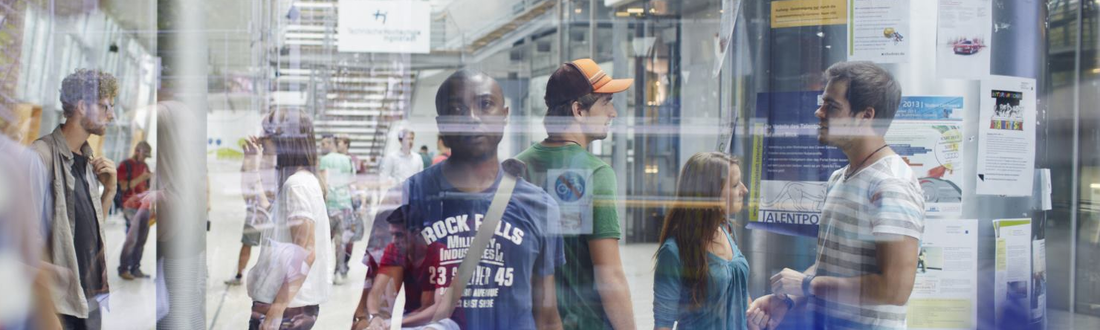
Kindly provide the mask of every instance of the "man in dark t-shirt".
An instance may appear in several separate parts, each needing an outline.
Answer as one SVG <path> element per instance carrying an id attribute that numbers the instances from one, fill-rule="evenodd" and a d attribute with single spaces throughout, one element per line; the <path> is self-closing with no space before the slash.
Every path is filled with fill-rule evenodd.
<path id="1" fill-rule="evenodd" d="M 496 193 L 504 172 L 496 155 L 509 111 L 505 105 L 502 91 L 496 81 L 482 73 L 460 70 L 445 80 L 436 95 L 437 122 L 440 127 L 440 135 L 452 149 L 452 156 L 445 161 L 410 177 L 385 205 L 398 205 L 386 221 L 403 226 L 412 237 L 408 251 L 427 250 L 428 260 L 437 259 L 435 263 L 419 269 L 428 271 L 429 282 L 436 290 L 434 301 L 438 310 L 449 311 L 446 291 L 456 275 Z M 449 321 L 463 329 L 528 329 L 561 326 L 557 308 L 554 286 L 554 269 L 565 262 L 560 237 L 550 234 L 558 232 L 557 203 L 539 187 L 521 180 L 516 185 L 502 217 L 465 290 L 450 314 Z M 367 311 L 368 325 L 379 326 L 386 324 L 372 302 Z M 414 265 L 394 265 L 404 270 L 412 270 Z M 372 290 L 387 290 L 376 282 Z"/>
<path id="2" fill-rule="evenodd" d="M 109 292 L 106 271 L 102 225 L 116 192 L 117 178 L 115 164 L 108 159 L 96 156 L 87 141 L 91 135 L 104 136 L 107 127 L 114 118 L 114 100 L 118 93 L 118 83 L 112 75 L 100 71 L 80 69 L 65 78 L 62 82 L 60 97 L 65 122 L 51 133 L 36 140 L 32 146 L 41 159 L 49 176 L 49 196 L 54 202 L 51 216 L 53 220 L 48 229 L 46 254 L 42 261 L 52 264 L 53 276 L 48 276 L 51 296 L 64 329 L 99 329 L 101 325 L 100 300 L 104 300 Z"/>

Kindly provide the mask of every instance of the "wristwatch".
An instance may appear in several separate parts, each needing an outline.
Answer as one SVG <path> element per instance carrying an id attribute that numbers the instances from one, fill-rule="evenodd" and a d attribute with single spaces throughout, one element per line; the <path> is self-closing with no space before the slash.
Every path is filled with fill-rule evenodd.
<path id="1" fill-rule="evenodd" d="M 782 298 L 788 309 L 788 310 L 792 310 L 795 304 L 793 300 L 786 294 L 782 294 Z"/>
<path id="2" fill-rule="evenodd" d="M 803 295 L 807 297 L 813 297 L 814 295 L 813 296 L 811 285 L 812 281 L 815 277 L 815 275 L 807 275 L 802 281 L 802 287 Z"/>

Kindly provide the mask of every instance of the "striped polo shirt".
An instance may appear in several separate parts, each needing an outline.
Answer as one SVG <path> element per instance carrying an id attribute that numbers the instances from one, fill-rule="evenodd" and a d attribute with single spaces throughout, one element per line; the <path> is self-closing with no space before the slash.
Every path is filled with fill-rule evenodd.
<path id="1" fill-rule="evenodd" d="M 852 277 L 879 272 L 879 266 L 876 257 L 876 235 L 883 234 L 910 236 L 920 240 L 924 229 L 924 203 L 922 191 L 911 168 L 898 155 L 889 155 L 846 178 L 847 166 L 834 172 L 830 178 L 818 236 L 817 276 Z M 811 301 L 811 307 L 821 327 L 837 329 L 900 329 L 906 327 L 906 306 L 860 304 L 854 305 L 824 300 L 814 297 Z M 852 292 L 841 292 L 844 301 L 858 301 L 860 289 Z"/>

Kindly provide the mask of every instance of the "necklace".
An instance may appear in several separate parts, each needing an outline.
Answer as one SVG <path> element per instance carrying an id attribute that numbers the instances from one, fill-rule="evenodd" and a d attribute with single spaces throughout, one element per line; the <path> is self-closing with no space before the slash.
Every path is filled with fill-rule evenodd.
<path id="1" fill-rule="evenodd" d="M 560 139 L 555 139 L 548 138 L 544 139 L 544 142 L 551 143 L 563 143 L 561 144 L 568 143 L 572 143 L 581 146 L 581 144 L 577 142 L 572 140 Z"/>
<path id="2" fill-rule="evenodd" d="M 855 167 L 853 167 L 849 169 L 849 173 L 846 174 L 846 178 L 847 177 L 852 175 L 862 167 L 867 160 L 868 160 L 878 152 L 884 149 L 889 146 L 884 144 L 884 145 L 880 147 L 874 151 L 866 157 Z"/>

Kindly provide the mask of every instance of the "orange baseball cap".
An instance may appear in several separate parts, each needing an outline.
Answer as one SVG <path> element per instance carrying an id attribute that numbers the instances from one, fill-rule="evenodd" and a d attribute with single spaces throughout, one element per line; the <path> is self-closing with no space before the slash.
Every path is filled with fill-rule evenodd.
<path id="1" fill-rule="evenodd" d="M 565 102 L 570 102 L 588 94 L 595 93 L 608 94 L 622 92 L 628 89 L 633 83 L 633 79 L 614 79 L 603 70 L 591 59 L 585 58 L 562 64 L 550 77 L 547 84 L 544 100 L 549 108 Z"/>

